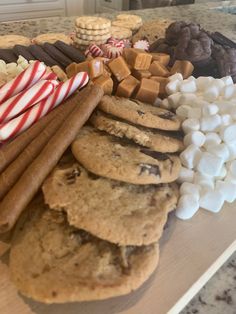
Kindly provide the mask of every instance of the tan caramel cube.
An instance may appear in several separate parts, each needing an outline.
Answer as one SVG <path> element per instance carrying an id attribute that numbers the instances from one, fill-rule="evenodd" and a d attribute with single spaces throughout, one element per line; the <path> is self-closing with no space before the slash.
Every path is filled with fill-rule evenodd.
<path id="1" fill-rule="evenodd" d="M 176 73 L 181 73 L 184 79 L 188 78 L 192 73 L 194 69 L 194 67 L 191 62 L 183 60 L 176 60 L 170 72 L 171 74 L 172 75 Z"/>
<path id="2" fill-rule="evenodd" d="M 159 76 L 166 77 L 170 75 L 170 73 L 166 67 L 158 61 L 153 61 L 149 69 L 150 73 L 151 71 L 152 76 Z"/>
<path id="3" fill-rule="evenodd" d="M 140 82 L 134 77 L 131 75 L 130 75 L 119 84 L 116 92 L 116 95 L 120 97 L 130 98 L 135 91 L 138 86 Z"/>
<path id="4" fill-rule="evenodd" d="M 102 60 L 100 59 L 94 58 L 96 59 L 94 59 L 90 61 L 89 62 L 89 75 L 91 79 L 97 78 L 98 77 L 102 75 L 104 71 L 104 66 Z"/>
<path id="5" fill-rule="evenodd" d="M 131 74 L 130 70 L 127 64 L 123 58 L 122 56 L 119 57 L 114 59 L 108 63 L 108 67 L 109 67 L 111 71 L 119 82 L 121 81 Z"/>
<path id="6" fill-rule="evenodd" d="M 158 96 L 159 92 L 160 83 L 150 79 L 143 78 L 141 81 L 141 83 L 135 98 L 143 102 L 147 102 L 148 103 L 153 104 Z"/>
<path id="7" fill-rule="evenodd" d="M 132 68 L 136 70 L 148 70 L 150 66 L 152 60 L 152 56 L 149 54 L 143 51 L 132 50 L 131 55 L 130 61 L 129 63 Z"/>
<path id="8" fill-rule="evenodd" d="M 77 63 L 74 62 L 72 63 L 66 67 L 66 73 L 68 77 L 69 78 L 70 78 L 74 75 L 78 73 L 77 70 Z"/>
<path id="9" fill-rule="evenodd" d="M 94 84 L 100 85 L 103 89 L 104 90 L 104 94 L 109 95 L 111 95 L 113 90 L 113 81 L 109 76 L 105 76 L 103 75 L 93 80 Z"/>
<path id="10" fill-rule="evenodd" d="M 132 70 L 132 74 L 136 79 L 141 80 L 143 78 L 149 78 L 151 77 L 151 73 L 149 71 L 145 70 Z"/>
<path id="11" fill-rule="evenodd" d="M 106 64 L 104 64 L 104 68 L 103 73 L 104 76 L 109 76 L 110 78 L 112 74 L 109 68 Z"/>
<path id="12" fill-rule="evenodd" d="M 152 58 L 153 61 L 157 61 L 164 65 L 164 66 L 168 66 L 170 59 L 170 55 L 163 53 L 151 53 L 152 57 Z"/>
<path id="13" fill-rule="evenodd" d="M 167 85 L 169 81 L 168 78 L 157 76 L 151 76 L 151 78 L 149 79 L 151 79 L 159 83 L 160 83 L 159 92 L 160 95 L 162 96 L 166 95 L 166 85 Z"/>

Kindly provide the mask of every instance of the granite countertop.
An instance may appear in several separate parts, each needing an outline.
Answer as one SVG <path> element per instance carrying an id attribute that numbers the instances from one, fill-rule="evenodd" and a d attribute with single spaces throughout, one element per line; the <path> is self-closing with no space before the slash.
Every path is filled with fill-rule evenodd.
<path id="1" fill-rule="evenodd" d="M 236 251 L 233 256 L 229 259 L 213 277 L 200 291 L 181 313 L 182 314 L 236 314 Z M 210 31 L 219 31 L 236 41 L 236 15 L 232 15 L 219 12 L 214 9 L 219 6 L 219 2 L 199 3 L 194 5 L 190 5 L 152 9 L 148 9 L 139 11 L 132 12 L 139 15 L 145 20 L 149 20 L 161 18 L 166 18 L 176 20 L 185 20 L 199 23 L 206 29 Z M 41 33 L 54 32 L 62 32 L 69 33 L 73 31 L 75 17 L 57 17 L 55 18 L 48 18 L 25 21 L 4 23 L 0 23 L 0 35 L 11 34 L 18 34 L 33 37 Z M 100 14 L 102 16 L 113 18 L 118 13 Z M 230 3 L 236 5 L 236 1 L 230 1 Z"/>

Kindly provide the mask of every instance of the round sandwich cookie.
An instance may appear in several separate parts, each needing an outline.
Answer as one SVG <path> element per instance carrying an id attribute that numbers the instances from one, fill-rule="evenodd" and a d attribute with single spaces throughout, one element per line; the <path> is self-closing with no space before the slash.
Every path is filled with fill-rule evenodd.
<path id="1" fill-rule="evenodd" d="M 34 38 L 33 41 L 35 44 L 42 45 L 46 43 L 50 43 L 53 44 L 57 41 L 61 41 L 69 45 L 72 44 L 72 41 L 70 37 L 62 33 L 48 33 L 44 34 L 41 34 Z"/>
<path id="2" fill-rule="evenodd" d="M 148 148 L 158 152 L 167 153 L 172 153 L 184 150 L 184 145 L 178 133 L 168 132 L 152 129 L 145 128 L 137 125 L 133 125 L 120 120 L 114 117 L 115 116 L 108 115 L 100 111 L 97 111 L 91 116 L 90 121 L 94 127 L 100 130 L 108 133 L 117 137 L 124 138 L 131 140 L 140 145 Z"/>
<path id="3" fill-rule="evenodd" d="M 119 20 L 127 21 L 131 21 L 137 24 L 142 24 L 142 19 L 141 17 L 137 15 L 125 14 L 120 14 L 116 16 L 116 19 Z"/>
<path id="4" fill-rule="evenodd" d="M 90 35 L 77 33 L 76 36 L 79 39 L 90 41 L 95 41 L 97 42 L 102 41 L 106 41 L 111 37 L 111 33 L 109 33 L 102 35 Z"/>
<path id="5" fill-rule="evenodd" d="M 38 301 L 46 303 L 62 303 L 80 301 L 99 300 L 126 294 L 140 287 L 149 277 L 158 265 L 159 253 L 157 243 L 146 246 L 119 246 L 100 239 L 80 229 L 74 228 L 68 224 L 65 214 L 48 209 L 40 196 L 31 202 L 19 221 L 14 232 L 10 256 L 10 267 L 11 277 L 20 292 L 24 295 Z"/>
<path id="6" fill-rule="evenodd" d="M 77 34 L 81 34 L 86 35 L 96 36 L 101 35 L 99 36 L 105 35 L 110 33 L 110 29 L 111 29 L 110 27 L 103 29 L 88 29 L 77 27 L 75 27 L 75 31 Z"/>
<path id="7" fill-rule="evenodd" d="M 111 96 L 105 95 L 102 99 L 98 106 L 99 109 L 107 113 L 135 124 L 151 128 L 170 131 L 176 131 L 181 129 L 181 120 L 172 112 L 158 107 L 143 103 L 137 100 L 132 100 L 115 96 Z"/>
<path id="8" fill-rule="evenodd" d="M 78 17 L 75 21 L 75 25 L 80 28 L 91 30 L 93 30 L 108 29 L 111 25 L 111 21 L 108 19 L 100 17 L 90 16 L 81 16 L 83 17 Z"/>
<path id="9" fill-rule="evenodd" d="M 139 29 L 140 28 L 142 24 L 138 24 L 135 22 L 131 20 L 115 20 L 113 21 L 112 22 L 112 26 L 126 28 L 132 30 L 130 31 L 135 31 Z"/>
<path id="10" fill-rule="evenodd" d="M 95 174 L 116 180 L 136 184 L 156 184 L 174 182 L 177 178 L 181 167 L 179 158 L 176 156 L 172 156 L 153 151 L 148 149 L 137 146 L 131 143 L 99 131 L 90 127 L 84 127 L 79 133 L 72 145 L 72 151 L 75 158 L 89 171 Z"/>
<path id="11" fill-rule="evenodd" d="M 27 37 L 18 35 L 2 35 L 4 36 L 0 36 L 0 48 L 5 49 L 9 48 L 13 48 L 15 45 L 19 45 L 28 46 L 31 44 L 31 40 Z"/>
<path id="12" fill-rule="evenodd" d="M 164 226 L 167 220 L 168 213 L 176 207 L 178 196 L 178 190 L 177 185 L 173 184 L 153 185 L 134 185 L 112 180 L 94 175 L 86 171 L 84 168 L 74 161 L 65 163 L 60 168 L 60 164 L 47 179 L 42 187 L 46 204 L 48 204 L 50 208 L 66 212 L 69 224 L 86 231 L 104 240 L 121 245 L 147 245 L 158 241 L 162 234 Z"/>
<path id="13" fill-rule="evenodd" d="M 127 39 L 131 37 L 132 36 L 132 32 L 131 30 L 127 28 L 121 27 L 112 26 L 111 29 L 111 37 L 115 38 L 116 39 Z"/>

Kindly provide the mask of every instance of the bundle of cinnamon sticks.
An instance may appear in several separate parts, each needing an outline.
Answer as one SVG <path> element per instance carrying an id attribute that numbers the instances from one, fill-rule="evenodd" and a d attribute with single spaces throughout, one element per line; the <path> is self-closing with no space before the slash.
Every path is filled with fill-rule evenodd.
<path id="1" fill-rule="evenodd" d="M 57 163 L 65 151 L 73 141 L 80 129 L 88 119 L 99 102 L 103 95 L 103 90 L 97 85 L 88 86 L 80 92 L 72 96 L 60 106 L 52 111 L 26 131 L 20 135 L 11 142 L 0 148 L 0 233 L 4 233 L 12 229 L 21 213 L 25 208 L 37 192 L 45 179 Z"/>

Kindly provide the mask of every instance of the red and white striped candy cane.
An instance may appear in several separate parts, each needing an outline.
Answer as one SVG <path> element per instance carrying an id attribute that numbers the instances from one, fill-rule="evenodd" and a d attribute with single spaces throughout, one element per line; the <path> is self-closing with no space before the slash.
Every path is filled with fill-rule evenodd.
<path id="1" fill-rule="evenodd" d="M 57 75 L 53 72 L 46 72 L 41 78 L 41 80 L 57 80 Z"/>
<path id="2" fill-rule="evenodd" d="M 9 98 L 30 87 L 40 80 L 46 71 L 46 68 L 44 64 L 38 61 L 36 61 L 33 63 L 26 69 L 13 79 L 2 86 L 1 85 L 0 92 L 0 104 L 4 102 L 5 100 Z"/>
<path id="3" fill-rule="evenodd" d="M 88 82 L 89 78 L 87 72 L 80 72 L 70 79 L 63 83 L 60 83 L 59 85 L 50 96 L 29 109 L 25 112 L 19 116 L 1 125 L 0 126 L 0 141 L 5 141 L 15 136 L 28 128 L 37 121 L 44 116 L 63 101 L 67 98 L 78 89 L 84 87 Z"/>
<path id="4" fill-rule="evenodd" d="M 30 88 L 21 92 L 18 94 L 12 97 L 0 105 L 0 123 L 5 122 L 13 118 L 19 114 L 32 106 L 50 95 L 53 92 L 54 88 L 54 82 L 43 80 L 41 80 L 34 85 Z"/>

